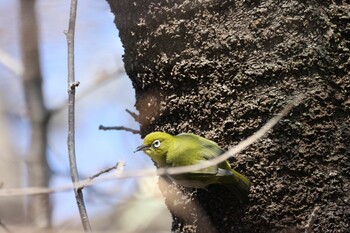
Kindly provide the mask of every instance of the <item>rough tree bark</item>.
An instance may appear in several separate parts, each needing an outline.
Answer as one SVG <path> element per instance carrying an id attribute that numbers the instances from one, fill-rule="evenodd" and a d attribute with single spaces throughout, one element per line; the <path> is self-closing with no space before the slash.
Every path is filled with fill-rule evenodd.
<path id="1" fill-rule="evenodd" d="M 35 0 L 20 0 L 20 9 L 21 25 L 20 30 L 21 42 L 22 58 L 24 70 L 23 75 L 23 82 L 27 111 L 31 127 L 30 147 L 27 156 L 28 178 L 29 186 L 38 187 L 48 187 L 49 183 L 49 174 L 46 156 L 47 134 L 47 127 L 49 116 L 47 109 L 45 108 L 42 87 L 42 78 L 40 65 L 38 41 L 38 28 L 35 11 Z M 48 228 L 51 224 L 51 211 L 49 197 L 47 194 L 28 197 L 28 218 L 33 225 L 39 228 Z"/>
<path id="2" fill-rule="evenodd" d="M 283 107 L 295 95 L 307 92 L 307 99 L 292 111 L 265 139 L 251 147 L 232 161 L 233 167 L 249 177 L 253 184 L 249 203 L 242 207 L 221 187 L 211 187 L 207 190 L 184 190 L 180 194 L 166 184 L 159 184 L 173 218 L 172 231 L 180 232 L 303 232 L 311 213 L 316 206 L 320 207 L 313 228 L 316 232 L 347 232 L 350 228 L 350 85 L 350 58 L 349 54 L 350 40 L 350 5 L 344 1 L 319 1 L 191 0 L 107 0 L 115 16 L 115 22 L 125 49 L 124 61 L 126 70 L 136 91 L 136 106 L 140 113 L 142 137 L 151 131 L 160 130 L 176 134 L 182 132 L 192 132 L 216 141 L 223 147 L 229 147 L 252 134 Z"/>

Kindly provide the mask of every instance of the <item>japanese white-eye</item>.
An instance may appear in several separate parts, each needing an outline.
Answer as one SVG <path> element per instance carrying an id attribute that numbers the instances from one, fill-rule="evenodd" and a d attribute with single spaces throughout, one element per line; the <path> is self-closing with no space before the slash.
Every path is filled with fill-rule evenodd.
<path id="1" fill-rule="evenodd" d="M 158 167 L 173 167 L 193 165 L 199 163 L 209 160 L 225 152 L 217 143 L 194 134 L 188 133 L 179 134 L 174 136 L 164 132 L 154 132 L 147 135 L 144 139 L 143 144 L 136 149 L 136 151 L 143 151 L 155 162 Z M 249 180 L 243 175 L 231 168 L 228 161 L 225 161 L 220 164 L 203 169 L 183 174 L 171 175 L 171 178 L 177 183 L 185 187 L 196 188 L 205 188 L 213 184 L 219 184 L 223 185 L 230 190 L 237 199 L 241 202 L 247 200 L 247 198 L 251 184 Z"/>

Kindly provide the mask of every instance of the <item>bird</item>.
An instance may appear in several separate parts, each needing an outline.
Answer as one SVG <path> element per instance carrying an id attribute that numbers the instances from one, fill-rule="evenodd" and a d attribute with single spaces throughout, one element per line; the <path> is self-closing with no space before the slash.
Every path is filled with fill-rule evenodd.
<path id="1" fill-rule="evenodd" d="M 193 165 L 207 161 L 216 157 L 226 152 L 215 142 L 195 134 L 189 133 L 182 133 L 175 136 L 165 132 L 157 132 L 159 131 L 147 134 L 143 141 L 143 144 L 136 148 L 135 152 L 142 151 L 146 154 L 153 160 L 157 167 L 164 168 L 184 166 Z M 248 200 L 249 191 L 252 183 L 243 175 L 232 169 L 228 161 L 226 159 L 224 162 L 195 171 L 188 172 L 183 174 L 170 175 L 170 178 L 178 184 L 184 187 L 202 189 L 207 189 L 208 186 L 216 184 L 223 185 L 230 191 L 231 191 L 238 201 L 242 203 Z"/>

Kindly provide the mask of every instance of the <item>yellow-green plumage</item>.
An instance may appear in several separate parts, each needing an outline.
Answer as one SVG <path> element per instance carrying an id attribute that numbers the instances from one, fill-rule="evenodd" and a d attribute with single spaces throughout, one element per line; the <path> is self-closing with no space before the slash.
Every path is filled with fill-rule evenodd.
<path id="1" fill-rule="evenodd" d="M 225 152 L 214 142 L 194 134 L 187 133 L 174 136 L 164 132 L 154 132 L 147 135 L 144 139 L 144 144 L 137 148 L 137 151 L 142 150 L 160 167 L 173 167 L 193 165 L 209 160 Z M 221 184 L 228 188 L 241 201 L 246 200 L 248 195 L 251 184 L 247 178 L 230 167 L 228 161 L 224 161 L 216 166 L 212 166 L 204 169 L 188 173 L 171 176 L 177 183 L 185 187 L 200 188 L 204 188 L 212 184 Z"/>

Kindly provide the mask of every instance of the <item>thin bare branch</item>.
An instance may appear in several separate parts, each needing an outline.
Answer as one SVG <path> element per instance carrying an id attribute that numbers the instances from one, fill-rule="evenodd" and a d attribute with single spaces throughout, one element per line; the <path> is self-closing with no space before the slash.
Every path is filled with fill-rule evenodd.
<path id="1" fill-rule="evenodd" d="M 17 61 L 7 53 L 7 52 L 0 48 L 0 63 L 1 63 L 16 75 L 16 76 L 21 77 L 23 74 L 23 67 L 19 61 Z"/>
<path id="2" fill-rule="evenodd" d="M 134 134 L 140 134 L 140 131 L 138 130 L 132 129 L 127 127 L 121 126 L 106 126 L 100 125 L 99 128 L 99 130 L 121 130 L 133 133 Z"/>
<path id="3" fill-rule="evenodd" d="M 75 28 L 77 8 L 77 0 L 71 0 L 70 14 L 68 30 L 66 34 L 67 39 L 68 55 L 68 136 L 67 140 L 68 148 L 69 160 L 71 177 L 73 184 L 77 183 L 79 182 L 79 178 L 76 160 L 75 147 L 75 91 L 80 82 L 75 82 L 74 59 L 74 44 Z M 74 186 L 74 190 L 77 204 L 79 210 L 80 216 L 82 223 L 85 232 L 92 232 L 88 216 L 84 202 L 82 188 L 78 188 Z"/>
<path id="4" fill-rule="evenodd" d="M 113 170 L 118 168 L 119 166 L 120 168 L 120 162 L 117 162 L 115 166 L 108 168 L 107 168 L 103 170 L 88 178 L 90 180 L 92 180 L 102 175 L 103 174 L 107 173 Z"/>
<path id="5" fill-rule="evenodd" d="M 91 185 L 105 181 L 116 179 L 122 179 L 132 177 L 138 177 L 156 175 L 155 170 L 145 170 L 130 172 L 124 176 L 123 172 L 124 162 L 118 162 L 115 166 L 105 169 L 90 177 L 81 181 L 64 185 L 54 188 L 39 187 L 35 187 L 12 189 L 0 189 L 0 197 L 18 196 L 27 195 L 47 194 L 60 192 L 64 192 L 69 191 L 75 189 L 82 189 Z M 113 170 L 114 168 L 116 171 L 115 173 L 109 176 L 104 177 L 100 178 L 101 175 L 109 172 Z"/>
<path id="6" fill-rule="evenodd" d="M 64 192 L 69 191 L 73 189 L 80 189 L 96 184 L 107 181 L 137 177 L 155 176 L 157 175 L 154 169 L 142 170 L 137 171 L 123 172 L 117 169 L 117 172 L 108 176 L 100 177 L 92 179 L 88 178 L 77 182 L 60 186 L 55 188 L 37 187 L 20 188 L 6 189 L 0 189 L 0 197 L 20 196 L 27 195 L 49 194 L 52 193 Z"/>
<path id="7" fill-rule="evenodd" d="M 111 175 L 98 178 L 93 180 L 89 179 L 83 180 L 79 182 L 74 182 L 73 185 L 69 185 L 58 187 L 54 189 L 42 188 L 38 187 L 17 189 L 6 189 L 0 190 L 0 196 L 10 196 L 31 195 L 44 193 L 61 192 L 69 190 L 73 188 L 81 188 L 102 182 L 107 181 L 118 179 L 124 179 L 134 177 L 141 177 L 159 175 L 171 175 L 184 173 L 198 170 L 221 163 L 222 162 L 247 148 L 250 145 L 256 142 L 260 139 L 281 120 L 281 118 L 287 115 L 293 107 L 293 106 L 298 104 L 304 97 L 304 95 L 299 95 L 290 103 L 278 114 L 270 120 L 260 129 L 254 134 L 246 139 L 242 141 L 236 146 L 230 149 L 225 153 L 205 163 L 195 165 L 178 167 L 170 168 L 159 168 L 156 173 L 153 169 L 125 172 L 120 172 Z"/>
<path id="8" fill-rule="evenodd" d="M 242 141 L 236 146 L 230 149 L 221 155 L 210 160 L 199 164 L 181 167 L 163 168 L 159 168 L 157 172 L 158 175 L 163 175 L 165 174 L 170 175 L 189 172 L 203 169 L 220 163 L 234 156 L 245 149 L 249 146 L 256 142 L 268 133 L 268 131 L 274 127 L 281 119 L 289 113 L 294 106 L 298 104 L 304 97 L 304 95 L 299 95 L 281 111 L 281 112 L 271 119 L 261 128 L 254 134 L 246 139 Z"/>
<path id="9" fill-rule="evenodd" d="M 125 109 L 125 111 L 131 115 L 135 121 L 140 123 L 139 116 L 138 114 L 137 116 L 137 114 L 133 112 L 128 109 Z"/>
<path id="10" fill-rule="evenodd" d="M 316 206 L 312 212 L 307 223 L 305 227 L 305 233 L 311 233 L 312 231 L 313 226 L 316 220 L 317 214 L 319 212 L 320 208 L 319 206 Z"/>

